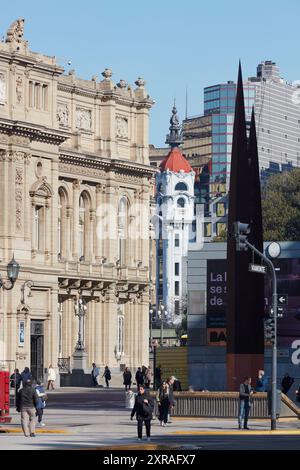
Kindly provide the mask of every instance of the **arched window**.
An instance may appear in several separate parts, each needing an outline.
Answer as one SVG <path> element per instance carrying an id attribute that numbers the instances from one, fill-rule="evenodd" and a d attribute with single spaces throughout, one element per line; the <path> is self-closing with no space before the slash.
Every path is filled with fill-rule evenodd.
<path id="1" fill-rule="evenodd" d="M 118 258 L 121 265 L 127 264 L 126 263 L 126 249 L 127 227 L 127 199 L 124 197 L 122 197 L 119 202 L 118 219 Z"/>
<path id="2" fill-rule="evenodd" d="M 50 200 L 53 195 L 52 189 L 48 183 L 42 182 L 38 179 L 31 187 L 29 191 L 31 197 L 32 215 L 32 250 L 41 252 L 50 251 L 50 247 L 52 242 L 51 236 L 52 236 L 48 229 L 50 222 L 50 211 L 48 210 L 50 207 Z"/>
<path id="3" fill-rule="evenodd" d="M 182 208 L 186 207 L 185 206 L 185 199 L 183 198 L 178 198 L 177 203 L 177 207 Z"/>
<path id="4" fill-rule="evenodd" d="M 84 258 L 85 254 L 85 241 L 86 219 L 86 202 L 84 197 L 81 193 L 79 200 L 79 229 L 78 246 L 78 250 L 79 258 Z"/>
<path id="5" fill-rule="evenodd" d="M 175 189 L 177 191 L 187 191 L 188 189 L 187 185 L 185 183 L 181 182 L 180 182 L 176 184 Z"/>

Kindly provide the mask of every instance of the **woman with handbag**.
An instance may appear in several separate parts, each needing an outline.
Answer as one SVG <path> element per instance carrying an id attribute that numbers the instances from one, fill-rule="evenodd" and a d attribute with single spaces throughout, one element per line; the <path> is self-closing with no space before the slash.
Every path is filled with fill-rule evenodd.
<path id="1" fill-rule="evenodd" d="M 145 424 L 147 440 L 150 441 L 151 431 L 151 426 L 152 414 L 153 408 L 151 398 L 145 395 L 145 389 L 143 385 L 140 385 L 139 391 L 135 399 L 135 404 L 133 409 L 131 413 L 131 421 L 136 414 L 137 424 L 138 440 L 140 441 L 142 439 L 142 435 L 143 423 Z"/>
<path id="2" fill-rule="evenodd" d="M 161 385 L 159 389 L 157 394 L 157 398 L 159 409 L 159 417 L 160 425 L 162 426 L 166 426 L 168 421 L 168 414 L 170 406 L 170 403 L 169 388 L 168 384 L 164 381 Z"/>

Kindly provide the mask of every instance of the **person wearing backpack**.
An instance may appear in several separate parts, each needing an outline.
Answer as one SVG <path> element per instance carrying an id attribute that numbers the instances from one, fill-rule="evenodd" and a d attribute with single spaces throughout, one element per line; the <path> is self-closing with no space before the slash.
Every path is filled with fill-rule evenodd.
<path id="1" fill-rule="evenodd" d="M 147 440 L 150 441 L 151 439 L 151 422 L 152 418 L 153 406 L 152 400 L 149 395 L 145 395 L 145 389 L 143 385 L 140 385 L 138 394 L 136 395 L 134 407 L 131 413 L 131 420 L 133 420 L 134 415 L 136 415 L 137 423 L 138 440 L 140 441 L 142 439 L 142 435 L 143 423 L 145 424 Z"/>
<path id="2" fill-rule="evenodd" d="M 37 381 L 37 385 L 35 387 L 36 392 L 38 397 L 38 401 L 36 405 L 36 415 L 38 418 L 38 427 L 42 427 L 46 425 L 42 422 L 44 409 L 46 405 L 46 400 L 47 396 L 43 386 L 43 383 L 41 381 Z"/>
<path id="3" fill-rule="evenodd" d="M 102 377 L 104 377 L 105 378 L 106 386 L 107 387 L 109 388 L 109 382 L 111 379 L 111 374 L 110 370 L 108 366 L 105 366 L 105 369 Z"/>

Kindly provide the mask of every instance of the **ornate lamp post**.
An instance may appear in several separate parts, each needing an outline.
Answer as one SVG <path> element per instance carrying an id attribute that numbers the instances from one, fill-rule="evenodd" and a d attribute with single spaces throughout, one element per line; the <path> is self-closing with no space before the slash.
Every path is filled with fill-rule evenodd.
<path id="1" fill-rule="evenodd" d="M 149 311 L 150 327 L 150 338 L 149 347 L 149 351 L 152 352 L 152 330 L 153 314 L 154 311 L 151 307 Z"/>
<path id="2" fill-rule="evenodd" d="M 0 275 L 0 288 L 2 288 L 6 290 L 10 290 L 13 288 L 16 281 L 18 277 L 20 266 L 15 260 L 13 254 L 13 256 L 12 260 L 8 263 L 7 268 L 7 276 L 10 283 L 10 284 L 5 283 L 1 277 Z"/>
<path id="3" fill-rule="evenodd" d="M 158 316 L 161 320 L 161 324 L 160 339 L 160 346 L 163 347 L 163 323 L 165 318 L 167 314 L 167 310 L 166 312 L 165 307 L 162 303 L 160 303 L 158 311 Z"/>
<path id="4" fill-rule="evenodd" d="M 83 351 L 85 350 L 84 345 L 83 330 L 84 332 L 84 317 L 86 313 L 87 308 L 85 300 L 80 297 L 77 301 L 74 306 L 75 316 L 78 316 L 79 320 L 78 339 L 76 344 L 75 351 Z"/>

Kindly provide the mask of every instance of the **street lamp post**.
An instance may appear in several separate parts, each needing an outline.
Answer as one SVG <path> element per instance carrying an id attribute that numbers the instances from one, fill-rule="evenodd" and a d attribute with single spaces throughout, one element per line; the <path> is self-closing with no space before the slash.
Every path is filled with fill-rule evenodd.
<path id="1" fill-rule="evenodd" d="M 149 352 L 152 352 L 152 339 L 153 329 L 152 331 L 153 327 L 152 325 L 153 319 L 153 312 L 154 312 L 152 308 L 151 307 L 149 311 L 150 321 L 150 335 L 149 348 Z"/>
<path id="2" fill-rule="evenodd" d="M 165 318 L 166 314 L 167 316 L 167 310 L 166 312 L 165 307 L 161 302 L 158 311 L 158 315 L 161 321 L 160 341 L 160 346 L 163 347 L 163 329 L 164 327 L 163 322 Z"/>
<path id="3" fill-rule="evenodd" d="M 75 304 L 74 307 L 75 312 L 75 316 L 78 316 L 79 320 L 78 338 L 75 349 L 77 351 L 83 351 L 85 350 L 84 346 L 83 329 L 84 316 L 86 315 L 86 311 L 87 309 L 85 300 L 80 297 Z"/>

